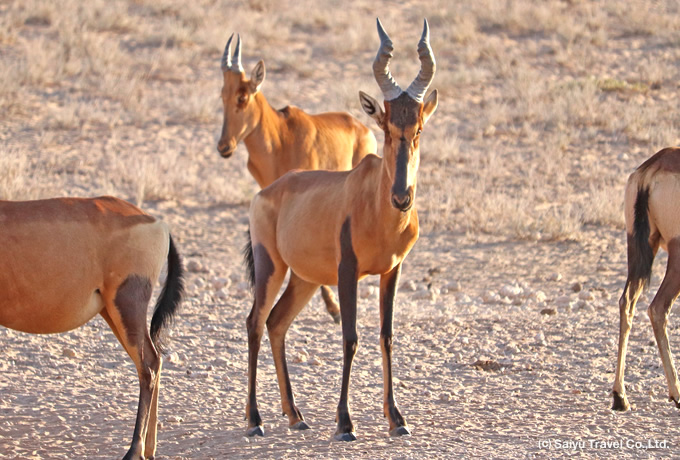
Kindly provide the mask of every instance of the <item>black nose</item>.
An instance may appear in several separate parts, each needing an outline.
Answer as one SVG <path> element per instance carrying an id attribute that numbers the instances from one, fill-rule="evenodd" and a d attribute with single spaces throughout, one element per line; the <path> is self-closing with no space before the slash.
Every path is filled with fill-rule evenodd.
<path id="1" fill-rule="evenodd" d="M 218 143 L 217 148 L 218 151 L 223 158 L 229 158 L 233 153 L 235 149 L 233 148 L 228 144 L 223 145 L 223 144 Z"/>
<path id="2" fill-rule="evenodd" d="M 396 193 L 392 195 L 392 205 L 396 208 L 403 212 L 407 211 L 411 208 L 412 200 L 409 192 L 398 194 Z"/>

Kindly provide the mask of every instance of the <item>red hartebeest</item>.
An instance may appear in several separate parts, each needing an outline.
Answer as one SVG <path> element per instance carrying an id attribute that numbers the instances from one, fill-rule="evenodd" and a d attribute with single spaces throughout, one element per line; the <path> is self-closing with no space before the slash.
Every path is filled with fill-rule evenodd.
<path id="1" fill-rule="evenodd" d="M 628 275 L 623 293 L 619 301 L 620 313 L 620 327 L 617 366 L 613 391 L 613 410 L 626 411 L 630 407 L 625 393 L 624 380 L 625 359 L 628 339 L 635 311 L 636 303 L 643 290 L 649 283 L 654 258 L 660 246 L 668 252 L 666 273 L 657 293 L 648 308 L 648 312 L 661 358 L 669 390 L 669 398 L 680 408 L 680 384 L 671 354 L 667 332 L 667 325 L 671 306 L 680 292 L 680 215 L 677 210 L 677 204 L 680 199 L 680 148 L 667 148 L 660 151 L 646 161 L 630 176 L 626 187 L 624 203 L 627 238 Z"/>
<path id="2" fill-rule="evenodd" d="M 385 136 L 383 158 L 370 154 L 351 171 L 298 171 L 290 172 L 256 195 L 250 209 L 250 242 L 246 249 L 246 259 L 254 289 L 254 303 L 247 321 L 249 353 L 248 372 L 247 435 L 264 435 L 256 399 L 256 375 L 258 355 L 265 324 L 269 334 L 284 411 L 293 430 L 309 428 L 295 403 L 286 364 L 284 340 L 289 326 L 319 285 L 338 285 L 342 323 L 344 359 L 341 395 L 337 410 L 336 439 L 348 441 L 356 439 L 348 402 L 348 391 L 352 362 L 357 349 L 356 306 L 357 281 L 368 275 L 380 275 L 380 340 L 383 359 L 384 411 L 392 435 L 409 435 L 410 431 L 395 402 L 392 381 L 392 324 L 394 300 L 402 262 L 418 238 L 418 216 L 415 208 L 416 178 L 419 162 L 419 141 L 422 128 L 437 108 L 437 91 L 425 96 L 434 75 L 435 61 L 429 42 L 429 30 L 426 20 L 418 49 L 421 65 L 419 75 L 405 92 L 392 79 L 388 66 L 394 47 L 378 20 L 378 28 L 381 44 L 373 66 L 375 77 L 385 98 L 384 111 L 376 100 L 361 91 L 360 96 L 363 108 L 380 126 Z M 289 267 L 291 271 L 289 284 L 274 307 L 274 301 Z"/>
<path id="3" fill-rule="evenodd" d="M 224 113 L 222 132 L 217 147 L 220 154 L 226 158 L 230 157 L 242 139 L 245 143 L 249 156 L 247 167 L 261 188 L 265 188 L 288 171 L 295 169 L 314 170 L 348 170 L 354 167 L 369 153 L 376 153 L 377 147 L 376 139 L 371 130 L 347 113 L 333 112 L 311 115 L 292 105 L 278 111 L 272 108 L 260 90 L 265 77 L 264 61 L 260 60 L 252 71 L 250 80 L 246 78 L 241 62 L 241 40 L 239 35 L 233 57 L 231 53 L 232 34 L 226 46 L 222 61 L 222 67 L 224 83 L 221 91 Z M 321 286 L 321 292 L 327 309 L 337 324 L 340 320 L 339 308 L 332 292 L 327 286 Z"/>
<path id="4" fill-rule="evenodd" d="M 158 396 L 160 387 L 162 334 L 177 311 L 183 290 L 181 261 L 165 224 L 146 214 L 131 204 L 111 196 L 91 199 L 66 198 L 19 202 L 0 201 L 0 325 L 20 331 L 39 334 L 64 332 L 79 327 L 99 313 L 106 321 L 136 365 L 140 383 L 140 397 L 133 438 L 125 459 L 154 458 L 156 446 Z M 146 325 L 147 307 L 156 280 L 167 258 L 167 281 L 157 301 L 149 330 Z"/>

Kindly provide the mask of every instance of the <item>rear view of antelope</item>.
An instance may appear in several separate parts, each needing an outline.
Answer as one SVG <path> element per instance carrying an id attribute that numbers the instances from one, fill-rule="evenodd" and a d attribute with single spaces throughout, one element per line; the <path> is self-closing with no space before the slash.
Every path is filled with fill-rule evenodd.
<path id="1" fill-rule="evenodd" d="M 288 173 L 255 196 L 250 209 L 250 243 L 246 250 L 246 259 L 254 289 L 254 303 L 247 321 L 249 353 L 247 407 L 248 435 L 263 435 L 264 431 L 256 400 L 256 379 L 258 355 L 265 324 L 268 331 L 284 410 L 292 430 L 309 428 L 295 402 L 287 369 L 285 354 L 285 335 L 291 323 L 319 285 L 338 285 L 342 323 L 344 361 L 341 394 L 337 410 L 335 439 L 346 441 L 357 439 L 350 415 L 348 394 L 351 368 L 358 344 L 356 321 L 357 282 L 368 275 L 380 275 L 380 341 L 383 360 L 384 414 L 388 419 L 390 434 L 397 436 L 411 434 L 395 400 L 392 381 L 392 324 L 394 301 L 402 262 L 418 238 L 418 216 L 415 208 L 416 180 L 419 163 L 419 142 L 422 128 L 437 108 L 437 91 L 425 96 L 435 72 L 435 61 L 429 42 L 429 29 L 426 21 L 418 49 L 421 65 L 420 73 L 405 92 L 394 82 L 388 67 L 394 46 L 378 20 L 378 28 L 381 44 L 373 66 L 374 74 L 385 98 L 384 111 L 376 100 L 361 91 L 360 96 L 363 108 L 379 125 L 385 134 L 384 156 L 369 155 L 351 171 L 296 171 Z M 274 306 L 275 298 L 290 267 L 290 283 Z"/>
<path id="2" fill-rule="evenodd" d="M 627 343 L 634 316 L 636 303 L 643 290 L 649 283 L 652 270 L 652 264 L 659 247 L 664 248 L 668 253 L 666 273 L 657 293 L 648 308 L 648 312 L 661 358 L 669 390 L 669 399 L 680 408 L 680 384 L 672 358 L 667 331 L 667 325 L 671 306 L 680 292 L 680 213 L 677 206 L 680 201 L 680 148 L 666 148 L 657 153 L 641 165 L 630 177 L 627 184 L 624 203 L 628 251 L 628 275 L 624 290 L 619 302 L 620 312 L 620 328 L 617 367 L 613 391 L 613 410 L 628 411 L 629 405 L 624 388 L 624 372 Z"/>
<path id="3" fill-rule="evenodd" d="M 183 290 L 181 261 L 165 224 L 148 215 L 129 203 L 112 197 L 102 197 L 91 199 L 66 198 L 20 202 L 0 201 L 0 325 L 23 332 L 40 334 L 64 332 L 79 327 L 98 314 L 104 318 L 136 365 L 140 384 L 140 397 L 133 438 L 125 459 L 154 458 L 156 445 L 158 397 L 160 386 L 162 334 L 177 311 Z M 167 281 L 156 303 L 149 331 L 146 326 L 147 306 L 155 283 L 167 258 Z"/>
<path id="4" fill-rule="evenodd" d="M 230 54 L 233 33 L 226 45 L 222 61 L 222 68 L 224 81 L 221 94 L 224 112 L 222 132 L 216 149 L 225 158 L 230 158 L 241 139 L 245 143 L 249 156 L 247 167 L 261 188 L 265 188 L 288 171 L 294 169 L 317 170 L 348 170 L 355 166 L 369 153 L 376 153 L 377 145 L 375 137 L 369 129 L 347 113 L 333 112 L 311 115 L 292 105 L 278 111 L 272 108 L 260 90 L 266 76 L 264 63 L 261 59 L 252 71 L 251 78 L 247 78 L 241 63 L 241 38 L 237 38 L 234 54 Z M 336 322 L 340 321 L 339 309 L 330 288 L 323 286 L 322 293 L 327 309 Z"/>

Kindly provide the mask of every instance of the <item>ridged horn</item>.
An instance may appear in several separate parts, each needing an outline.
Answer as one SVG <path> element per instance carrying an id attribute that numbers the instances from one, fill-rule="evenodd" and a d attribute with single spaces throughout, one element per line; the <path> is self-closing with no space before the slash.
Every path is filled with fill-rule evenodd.
<path id="1" fill-rule="evenodd" d="M 429 41 L 429 28 L 427 20 L 425 18 L 424 23 L 423 33 L 418 45 L 418 52 L 421 63 L 421 70 L 416 78 L 406 90 L 408 95 L 415 100 L 422 103 L 427 90 L 433 79 L 436 67 L 435 59 Z"/>
<path id="2" fill-rule="evenodd" d="M 227 43 L 224 52 L 221 62 L 221 68 L 223 72 L 229 70 L 230 70 L 231 66 L 232 66 L 231 57 L 231 43 L 234 35 L 233 32 Z"/>
<path id="3" fill-rule="evenodd" d="M 389 67 L 389 62 L 392 57 L 393 44 L 378 18 L 377 23 L 378 34 L 380 38 L 381 44 L 373 64 L 373 69 L 375 78 L 381 90 L 386 101 L 390 101 L 397 98 L 403 92 L 392 76 Z"/>
<path id="4" fill-rule="evenodd" d="M 238 33 L 236 46 L 233 58 L 233 62 L 231 70 L 239 73 L 244 71 L 241 61 L 241 42 L 240 35 Z"/>

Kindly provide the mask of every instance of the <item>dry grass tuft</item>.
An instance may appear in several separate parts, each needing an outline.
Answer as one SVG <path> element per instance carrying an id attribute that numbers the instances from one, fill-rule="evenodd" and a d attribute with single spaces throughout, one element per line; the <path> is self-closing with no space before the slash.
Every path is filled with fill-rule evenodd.
<path id="1" fill-rule="evenodd" d="M 263 92 L 276 109 L 292 103 L 312 112 L 345 109 L 376 130 L 358 105 L 357 90 L 379 95 L 370 71 L 377 44 L 374 4 L 360 0 L 344 8 L 306 0 L 281 4 L 268 0 L 226 1 L 130 0 L 62 1 L 29 0 L 7 4 L 0 15 L 0 107 L 5 115 L 0 180 L 5 197 L 40 196 L 50 190 L 63 194 L 117 194 L 139 202 L 161 200 L 246 203 L 257 188 L 247 171 L 243 146 L 230 161 L 221 160 L 214 149 L 221 122 L 219 58 L 231 32 L 242 34 L 243 63 L 248 74 L 258 59 L 265 59 L 268 74 Z M 429 19 L 438 68 L 433 86 L 440 91 L 440 108 L 424 132 L 418 197 L 424 231 L 448 230 L 502 234 L 511 238 L 548 239 L 580 238 L 585 224 L 620 227 L 622 192 L 628 172 L 661 147 L 678 144 L 675 85 L 678 77 L 680 9 L 675 4 L 577 1 L 484 0 L 470 3 L 428 0 L 417 5 L 406 3 L 379 13 L 396 46 L 391 70 L 403 86 L 417 74 L 416 40 L 424 17 Z"/>

